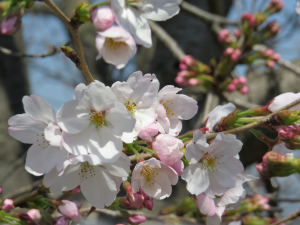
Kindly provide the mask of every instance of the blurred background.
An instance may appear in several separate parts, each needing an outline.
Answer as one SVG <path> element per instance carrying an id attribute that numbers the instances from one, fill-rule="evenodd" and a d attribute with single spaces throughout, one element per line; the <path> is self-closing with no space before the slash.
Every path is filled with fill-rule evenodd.
<path id="1" fill-rule="evenodd" d="M 86 82 L 84 77 L 71 61 L 60 52 L 48 57 L 18 57 L 0 52 L 0 177 L 0 184 L 3 188 L 3 196 L 13 193 L 18 193 L 22 187 L 29 191 L 33 182 L 37 183 L 39 179 L 30 176 L 24 169 L 24 160 L 28 145 L 22 145 L 7 134 L 7 121 L 11 116 L 24 112 L 21 98 L 25 95 L 36 95 L 40 96 L 50 103 L 54 109 L 58 110 L 63 103 L 73 98 L 73 91 L 77 84 Z M 137 54 L 133 57 L 125 68 L 118 71 L 114 66 L 106 64 L 102 59 L 96 61 L 97 51 L 95 47 L 96 31 L 92 23 L 82 25 L 79 30 L 82 40 L 87 63 L 94 78 L 103 82 L 109 87 L 117 80 L 124 81 L 133 71 L 140 70 L 144 73 L 155 73 L 159 80 L 161 88 L 166 85 L 177 85 L 174 80 L 179 69 L 179 62 L 158 38 L 155 33 L 152 32 L 153 46 L 149 49 L 139 46 Z M 5 36 L 0 34 L 0 46 L 18 52 L 30 55 L 46 53 L 65 44 L 70 41 L 69 47 L 75 48 L 70 33 L 66 27 L 52 12 L 44 3 L 37 2 L 34 7 L 26 12 L 22 21 L 22 28 L 12 36 Z M 157 23 L 162 27 L 176 40 L 185 53 L 193 56 L 207 65 L 212 58 L 219 60 L 224 49 L 217 40 L 217 35 L 212 28 L 212 24 L 181 10 L 178 15 L 167 21 Z M 271 69 L 257 65 L 255 66 L 240 65 L 235 68 L 237 76 L 247 76 L 250 91 L 248 95 L 242 95 L 238 93 L 230 94 L 232 98 L 258 105 L 264 105 L 271 99 L 283 92 L 300 92 L 300 73 L 278 66 Z M 282 11 L 270 17 L 267 22 L 274 19 L 281 25 L 281 32 L 274 38 L 264 44 L 281 54 L 282 58 L 293 62 L 293 64 L 300 67 L 300 36 L 299 17 L 295 12 L 296 0 L 284 0 L 285 5 Z M 233 21 L 237 21 L 245 11 L 252 13 L 264 9 L 270 1 L 262 0 L 187 0 L 185 1 L 211 13 L 224 16 Z M 246 168 L 246 172 L 259 176 L 254 165 L 260 162 L 267 150 L 267 146 L 257 141 L 251 133 L 243 133 L 237 136 L 244 144 L 240 157 Z M 273 189 L 269 182 L 262 179 L 255 181 L 255 187 L 262 193 L 273 193 L 275 197 L 300 198 L 300 179 L 298 175 L 278 179 L 279 188 Z M 207 113 L 203 112 L 204 106 L 207 99 L 207 94 L 203 89 L 195 87 L 184 88 L 182 92 L 198 100 L 199 112 L 192 120 L 184 122 L 183 132 L 202 127 Z M 186 182 L 180 181 L 179 185 L 173 188 L 172 197 L 162 201 L 155 201 L 153 215 L 157 214 L 164 206 L 171 204 L 179 204 L 185 197 L 190 195 L 185 188 Z M 280 213 L 271 212 L 269 216 L 285 217 L 300 207 L 300 203 L 285 203 L 271 202 L 272 207 L 279 209 Z M 124 222 L 124 220 L 96 214 L 92 214 L 88 224 L 99 224 L 99 219 L 103 225 Z M 76 5 L 82 1 L 76 0 L 68 1 L 56 0 L 54 1 L 67 16 L 71 16 Z M 219 104 L 226 104 L 218 96 L 212 95 L 210 111 Z M 156 221 L 150 221 L 144 224 L 163 224 Z M 100 1 L 85 0 L 92 5 Z M 299 224 L 300 220 L 296 220 L 289 224 Z M 233 30 L 237 27 L 229 26 L 228 29 Z M 254 190 L 246 187 L 251 194 Z M 187 221 L 180 224 L 189 224 Z"/>

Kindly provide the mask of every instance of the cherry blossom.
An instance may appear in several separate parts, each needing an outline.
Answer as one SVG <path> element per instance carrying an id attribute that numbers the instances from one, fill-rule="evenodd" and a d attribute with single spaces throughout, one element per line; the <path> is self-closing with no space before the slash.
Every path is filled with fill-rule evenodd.
<path id="1" fill-rule="evenodd" d="M 179 9 L 178 5 L 180 4 L 181 0 L 142 0 L 138 1 L 124 0 L 110 0 L 111 6 L 117 18 L 117 22 L 128 31 L 131 33 L 138 44 L 141 44 L 148 48 L 152 47 L 151 32 L 147 19 L 158 21 L 163 21 L 168 19 L 179 13 Z"/>
<path id="2" fill-rule="evenodd" d="M 99 53 L 96 59 L 100 59 L 102 57 L 108 63 L 115 65 L 117 69 L 121 69 L 127 64 L 129 60 L 136 52 L 136 44 L 134 40 L 130 34 L 120 26 L 113 26 L 103 31 L 99 32 L 96 38 L 96 47 Z"/>
<path id="3" fill-rule="evenodd" d="M 30 96 L 24 96 L 22 101 L 24 106 L 25 113 L 16 115 L 10 118 L 8 122 L 9 126 L 8 131 L 11 136 L 24 143 L 32 144 L 27 153 L 25 168 L 28 172 L 36 176 L 39 176 L 50 171 L 54 166 L 59 171 L 63 168 L 63 162 L 68 158 L 68 152 L 61 146 L 61 132 L 60 128 L 57 124 L 55 119 L 56 113 L 48 103 L 40 97 L 32 95 Z"/>
<path id="4" fill-rule="evenodd" d="M 192 118 L 196 114 L 198 110 L 197 101 L 185 95 L 176 93 L 183 89 L 177 88 L 171 85 L 167 85 L 158 92 L 158 100 L 161 105 L 157 109 L 156 111 L 158 115 L 158 121 L 163 128 L 164 132 L 165 132 L 173 136 L 178 136 L 182 128 L 182 124 L 180 120 L 188 120 Z"/>
<path id="5" fill-rule="evenodd" d="M 88 85 L 88 87 L 84 87 L 84 85 L 77 86 L 75 93 L 75 99 L 65 103 L 57 112 L 57 120 L 59 125 L 64 132 L 62 134 L 63 144 L 67 151 L 75 155 L 86 155 L 90 153 L 97 155 L 102 162 L 115 162 L 120 156 L 123 146 L 122 140 L 127 143 L 132 141 L 125 138 L 121 138 L 123 132 L 130 132 L 134 129 L 135 122 L 131 115 L 125 107 L 124 105 L 118 102 L 114 94 L 109 87 L 105 87 L 103 83 L 97 81 Z"/>
<path id="6" fill-rule="evenodd" d="M 214 130 L 215 125 L 216 125 L 221 122 L 222 117 L 226 117 L 236 109 L 235 105 L 231 103 L 230 103 L 223 105 L 219 105 L 216 107 L 209 113 L 207 118 L 205 122 L 205 127 L 208 128 L 208 132 L 213 132 Z"/>
<path id="7" fill-rule="evenodd" d="M 187 189 L 192 194 L 198 195 L 204 192 L 204 193 L 210 197 L 217 195 L 219 196 L 223 194 L 228 188 L 232 188 L 242 184 L 245 180 L 246 176 L 242 174 L 244 169 L 243 165 L 236 157 L 242 147 L 242 142 L 236 139 L 236 135 L 219 133 L 216 138 L 212 141 L 210 145 L 206 142 L 206 136 L 200 131 L 195 131 L 193 139 L 186 147 L 185 158 L 191 163 L 184 171 L 181 177 L 187 182 Z"/>
<path id="8" fill-rule="evenodd" d="M 195 204 L 199 209 L 202 214 L 207 215 L 206 224 L 209 225 L 220 225 L 222 220 L 221 218 L 223 213 L 226 209 L 236 209 L 240 206 L 241 200 L 245 198 L 246 193 L 242 186 L 243 185 L 240 185 L 233 188 L 226 190 L 223 195 L 211 198 L 203 193 L 196 196 L 195 197 Z"/>
<path id="9" fill-rule="evenodd" d="M 101 30 L 105 30 L 109 28 L 114 24 L 115 18 L 114 14 L 110 6 L 105 5 L 103 6 L 97 7 L 92 10 L 91 17 L 91 21 L 97 29 Z"/>
<path id="10" fill-rule="evenodd" d="M 8 213 L 13 209 L 15 208 L 14 205 L 14 203 L 12 199 L 4 199 L 2 203 L 2 205 L 1 209 Z"/>
<path id="11" fill-rule="evenodd" d="M 128 112 L 132 115 L 136 122 L 134 130 L 130 132 L 124 133 L 124 136 L 132 140 L 133 141 L 138 135 L 142 128 L 146 127 L 155 121 L 157 117 L 155 110 L 157 106 L 157 94 L 159 86 L 159 82 L 154 74 L 147 74 L 143 75 L 141 71 L 137 71 L 130 75 L 126 82 L 120 82 L 118 81 L 113 84 L 111 89 L 115 94 L 118 101 L 127 108 Z"/>
<path id="12" fill-rule="evenodd" d="M 76 203 L 73 202 L 68 200 L 62 200 L 62 205 L 61 203 L 58 207 L 58 211 L 66 217 L 66 218 L 71 219 L 75 221 L 78 221 L 82 219 L 82 215 L 81 215 L 77 206 Z"/>
<path id="13" fill-rule="evenodd" d="M 158 121 L 154 121 L 154 122 L 147 126 L 141 129 L 138 135 L 140 138 L 144 140 L 149 142 L 153 142 L 154 140 L 154 138 L 153 137 L 158 134 L 159 130 L 159 126 L 157 122 Z"/>
<path id="14" fill-rule="evenodd" d="M 130 162 L 128 157 L 123 152 L 115 163 L 105 163 L 100 160 L 94 155 L 91 154 L 72 157 L 69 160 L 65 161 L 65 169 L 60 173 L 53 169 L 47 174 L 45 176 L 43 181 L 45 186 L 50 188 L 50 192 L 56 194 L 73 189 L 79 185 L 82 193 L 90 204 L 98 208 L 103 208 L 112 204 L 115 199 L 121 184 L 127 178 L 130 167 Z"/>
<path id="15" fill-rule="evenodd" d="M 178 175 L 173 169 L 162 162 L 155 159 L 156 158 L 150 158 L 152 159 L 138 163 L 135 167 L 132 173 L 131 183 L 133 192 L 137 193 L 141 187 L 147 196 L 157 199 L 163 199 L 170 196 L 172 189 L 171 185 L 176 185 L 178 181 Z"/>

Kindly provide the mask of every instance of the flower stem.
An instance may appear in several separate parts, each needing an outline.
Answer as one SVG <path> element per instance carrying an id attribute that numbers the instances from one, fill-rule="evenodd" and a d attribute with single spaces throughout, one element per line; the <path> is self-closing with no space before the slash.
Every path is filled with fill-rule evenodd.
<path id="1" fill-rule="evenodd" d="M 250 123 L 255 122 L 260 119 L 265 118 L 263 117 L 244 117 L 242 118 L 237 118 L 235 121 L 235 123 Z"/>
<path id="2" fill-rule="evenodd" d="M 67 18 L 65 14 L 50 0 L 43 0 L 65 24 L 68 28 L 73 36 L 76 47 L 82 72 L 89 83 L 94 82 L 94 80 L 88 68 L 85 58 L 81 41 L 78 31 L 78 27 L 74 27 L 70 22 L 69 18 Z"/>
<path id="3" fill-rule="evenodd" d="M 144 150 L 152 154 L 152 155 L 156 155 L 155 151 L 152 150 L 148 148 L 141 146 L 137 146 L 139 147 L 143 150 Z"/>

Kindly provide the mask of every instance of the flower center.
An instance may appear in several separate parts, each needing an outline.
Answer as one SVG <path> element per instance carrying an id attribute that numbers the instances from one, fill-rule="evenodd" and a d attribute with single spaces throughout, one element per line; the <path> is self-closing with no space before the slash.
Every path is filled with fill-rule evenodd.
<path id="1" fill-rule="evenodd" d="M 131 101 L 127 100 L 127 103 L 126 101 L 125 106 L 132 115 L 134 115 L 135 111 L 136 113 L 136 108 L 139 106 L 137 105 L 133 102 L 133 99 L 129 100 Z"/>
<path id="2" fill-rule="evenodd" d="M 100 112 L 98 112 L 91 110 L 90 114 L 89 112 L 90 117 L 89 120 L 97 127 L 95 128 L 102 127 L 104 125 L 106 125 L 106 121 L 104 119 L 104 113 Z"/>
<path id="3" fill-rule="evenodd" d="M 200 160 L 203 164 L 205 169 L 207 169 L 213 172 L 217 171 L 217 167 L 221 168 L 220 162 L 219 161 L 214 155 L 206 153 L 204 157 Z M 223 163 L 224 165 L 224 162 Z"/>
<path id="4" fill-rule="evenodd" d="M 126 43 L 121 41 L 119 42 L 114 41 L 114 39 L 110 38 L 106 38 L 105 42 L 105 46 L 111 50 L 117 50 L 120 46 L 124 45 L 124 46 L 128 45 Z"/>
<path id="5" fill-rule="evenodd" d="M 154 175 L 158 175 L 158 172 L 154 169 L 152 169 L 149 165 L 145 165 L 142 167 L 142 171 L 141 172 L 144 177 L 145 181 L 146 179 L 146 184 L 148 184 L 149 182 L 149 186 L 151 186 L 151 182 L 150 184 L 149 181 L 152 181 L 150 180 L 156 176 Z M 155 183 L 152 183 L 152 185 L 153 184 Z"/>
<path id="6" fill-rule="evenodd" d="M 162 104 L 164 107 L 166 111 L 167 116 L 169 119 L 171 114 L 173 117 L 174 114 L 172 110 L 168 108 L 172 106 L 170 105 L 173 105 L 173 102 L 171 102 L 168 100 L 165 101 L 163 101 Z"/>
<path id="7" fill-rule="evenodd" d="M 96 172 L 95 171 L 95 167 L 91 165 L 88 162 L 84 162 L 80 164 L 80 168 L 79 175 L 82 177 L 86 177 L 86 180 L 88 176 L 93 177 L 93 174 L 94 176 Z"/>
<path id="8" fill-rule="evenodd" d="M 38 146 L 42 147 L 44 149 L 48 148 L 49 145 L 50 147 L 50 142 L 45 139 L 44 133 L 39 133 L 41 134 L 37 134 L 37 140 Z"/>

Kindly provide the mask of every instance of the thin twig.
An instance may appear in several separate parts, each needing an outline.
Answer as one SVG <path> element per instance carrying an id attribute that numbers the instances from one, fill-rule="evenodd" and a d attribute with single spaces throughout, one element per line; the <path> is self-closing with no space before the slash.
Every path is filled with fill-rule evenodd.
<path id="1" fill-rule="evenodd" d="M 96 208 L 93 206 L 92 206 L 84 218 L 84 220 L 86 220 L 90 214 L 94 211 L 95 211 Z"/>
<path id="2" fill-rule="evenodd" d="M 227 130 L 222 133 L 226 134 L 228 133 L 232 134 L 236 134 L 242 132 L 258 127 L 263 126 L 268 124 L 268 120 L 274 115 L 283 110 L 286 110 L 300 103 L 300 98 L 274 112 L 263 118 L 258 120 L 255 122 L 239 127 L 233 129 Z M 206 137 L 208 141 L 213 139 L 220 133 L 210 133 L 206 134 Z M 186 143 L 188 143 L 187 141 Z"/>
<path id="3" fill-rule="evenodd" d="M 65 24 L 69 29 L 73 36 L 79 59 L 81 67 L 81 70 L 85 77 L 89 83 L 94 82 L 94 80 L 88 68 L 85 58 L 81 41 L 78 31 L 78 27 L 75 27 L 71 25 L 70 21 L 62 11 L 50 0 L 43 0 L 54 12 Z"/>
<path id="4" fill-rule="evenodd" d="M 41 58 L 51 56 L 61 51 L 60 48 L 58 48 L 54 46 L 50 47 L 53 48 L 49 51 L 45 53 L 41 54 L 27 54 L 19 52 L 14 52 L 11 50 L 0 46 L 0 52 L 7 55 L 15 57 L 25 57 L 36 58 L 40 57 Z"/>
<path id="5" fill-rule="evenodd" d="M 286 217 L 282 219 L 277 221 L 277 222 L 270 224 L 273 225 L 278 225 L 282 223 L 286 222 L 290 220 L 296 219 L 300 214 L 300 207 L 297 211 Z"/>
<path id="6" fill-rule="evenodd" d="M 253 182 L 254 181 L 247 181 L 246 183 L 253 192 L 255 194 L 260 194 L 259 190 L 258 189 Z"/>
<path id="7" fill-rule="evenodd" d="M 149 20 L 148 22 L 150 26 L 152 31 L 156 34 L 160 41 L 162 41 L 175 57 L 180 61 L 186 55 L 175 40 L 161 27 L 156 23 L 152 21 Z"/>
<path id="8" fill-rule="evenodd" d="M 26 193 L 31 191 L 39 186 L 42 180 L 38 180 L 28 185 L 24 186 L 22 186 L 17 190 L 11 193 L 10 193 L 3 197 L 3 199 L 10 199 L 15 198 L 15 197 Z"/>
<path id="9" fill-rule="evenodd" d="M 14 201 L 14 206 L 17 206 L 21 204 L 21 203 L 25 203 L 26 202 L 32 198 L 36 197 L 37 196 L 42 193 L 43 193 L 43 190 L 41 188 L 37 188 L 37 189 L 30 193 L 30 194 L 20 198 Z"/>
<path id="10" fill-rule="evenodd" d="M 139 158 L 147 159 L 152 157 L 152 154 L 150 153 L 141 153 Z M 137 160 L 136 155 L 132 155 L 130 156 L 129 157 L 131 163 L 138 161 Z"/>
<path id="11" fill-rule="evenodd" d="M 206 22 L 213 23 L 225 24 L 229 25 L 233 25 L 237 26 L 238 24 L 237 22 L 229 20 L 225 17 L 210 13 L 199 8 L 195 6 L 184 1 L 182 1 L 180 5 L 182 9 L 200 18 L 205 20 Z"/>

